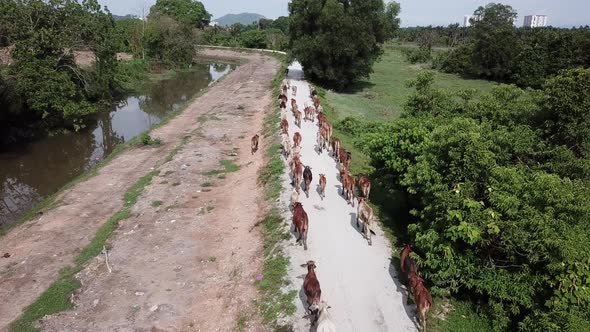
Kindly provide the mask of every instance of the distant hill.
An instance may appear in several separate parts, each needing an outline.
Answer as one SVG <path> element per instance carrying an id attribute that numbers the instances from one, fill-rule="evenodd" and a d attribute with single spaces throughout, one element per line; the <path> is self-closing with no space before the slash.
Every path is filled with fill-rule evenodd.
<path id="1" fill-rule="evenodd" d="M 242 13 L 238 14 L 228 14 L 214 20 L 212 20 L 216 22 L 222 26 L 227 26 L 232 25 L 236 23 L 240 23 L 246 25 L 256 22 L 261 19 L 266 17 L 262 15 L 253 13 Z"/>

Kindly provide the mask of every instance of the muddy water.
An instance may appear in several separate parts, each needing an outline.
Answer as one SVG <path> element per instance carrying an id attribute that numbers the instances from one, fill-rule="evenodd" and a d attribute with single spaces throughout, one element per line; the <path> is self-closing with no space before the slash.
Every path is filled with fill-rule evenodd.
<path id="1" fill-rule="evenodd" d="M 7 152 L 0 153 L 0 225 L 12 223 L 36 203 L 51 194 L 110 154 L 118 144 L 124 143 L 158 123 L 169 113 L 177 109 L 199 92 L 233 69 L 234 65 L 216 64 L 196 64 L 190 72 L 180 73 L 174 78 L 160 81 L 151 85 L 141 94 L 129 96 L 109 111 L 97 115 L 95 123 L 87 129 L 77 133 L 51 136 L 30 144 L 9 147 Z"/>

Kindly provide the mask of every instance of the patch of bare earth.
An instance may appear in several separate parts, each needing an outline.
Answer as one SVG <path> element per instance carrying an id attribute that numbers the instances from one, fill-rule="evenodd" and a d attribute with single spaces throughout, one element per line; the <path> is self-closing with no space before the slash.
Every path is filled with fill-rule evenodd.
<path id="1" fill-rule="evenodd" d="M 238 58 L 248 60 L 196 100 L 181 114 L 164 126 L 152 132 L 152 136 L 161 138 L 166 143 L 163 147 L 130 149 L 100 170 L 98 175 L 66 191 L 60 199 L 61 204 L 38 219 L 18 227 L 1 239 L 0 250 L 13 255 L 0 261 L 0 330 L 4 329 L 29 304 L 56 279 L 60 269 L 73 263 L 74 256 L 90 242 L 98 227 L 122 207 L 122 196 L 127 189 L 153 168 L 160 172 L 146 188 L 133 209 L 132 217 L 122 222 L 109 241 L 109 273 L 103 256 L 95 258 L 78 276 L 83 286 L 73 297 L 75 309 L 44 318 L 38 325 L 42 330 L 98 331 L 165 330 L 226 331 L 235 329 L 238 318 L 250 318 L 246 330 L 261 331 L 252 302 L 256 295 L 254 284 L 262 263 L 262 240 L 255 227 L 263 203 L 261 190 L 256 183 L 257 173 L 263 162 L 262 152 L 250 156 L 250 137 L 262 128 L 262 119 L 272 100 L 270 84 L 278 67 L 278 61 L 265 55 L 203 50 L 205 56 Z M 208 171 L 222 169 L 219 160 L 233 160 L 241 166 L 238 172 L 212 176 Z M 184 138 L 187 142 L 169 162 L 165 158 Z"/>

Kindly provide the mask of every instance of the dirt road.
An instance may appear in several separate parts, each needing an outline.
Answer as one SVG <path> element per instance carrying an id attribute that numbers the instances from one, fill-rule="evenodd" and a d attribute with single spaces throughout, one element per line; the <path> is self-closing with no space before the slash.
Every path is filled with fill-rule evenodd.
<path id="1" fill-rule="evenodd" d="M 99 226 L 121 208 L 123 195 L 128 188 L 151 170 L 159 171 L 133 208 L 132 217 L 124 221 L 109 241 L 111 273 L 107 269 L 103 257 L 97 257 L 78 275 L 83 287 L 72 298 L 76 309 L 48 317 L 39 324 L 43 330 L 97 331 L 164 330 L 225 331 L 234 329 L 238 318 L 248 319 L 254 310 L 252 302 L 256 294 L 254 280 L 260 268 L 262 242 L 258 232 L 251 227 L 258 221 L 259 204 L 263 202 L 256 183 L 258 170 L 263 164 L 262 152 L 250 156 L 250 137 L 261 130 L 264 113 L 272 102 L 270 84 L 279 66 L 278 61 L 270 57 L 252 53 L 239 53 L 223 50 L 206 50 L 204 55 L 210 57 L 239 59 L 247 61 L 189 105 L 185 111 L 165 125 L 152 132 L 152 136 L 161 138 L 165 144 L 160 147 L 133 148 L 117 157 L 94 177 L 64 192 L 59 199 L 60 205 L 37 219 L 15 228 L 0 240 L 0 252 L 10 252 L 11 258 L 0 259 L 0 331 L 20 315 L 23 308 L 35 300 L 57 277 L 59 269 L 73 264 L 74 257 L 90 242 Z M 241 167 L 234 173 L 206 172 L 222 169 L 221 160 L 232 160 Z M 183 139 L 187 142 L 171 159 L 166 158 Z M 260 331 L 257 321 L 247 324 L 249 330 Z"/>
<path id="2" fill-rule="evenodd" d="M 361 332 L 382 331 L 416 331 L 416 325 L 410 317 L 414 315 L 414 306 L 405 306 L 406 296 L 396 277 L 396 271 L 390 263 L 391 251 L 388 241 L 378 226 L 374 226 L 377 235 L 373 237 L 373 245 L 369 246 L 356 226 L 356 207 L 349 206 L 339 192 L 340 188 L 337 164 L 326 152 L 320 155 L 316 149 L 317 123 L 303 122 L 301 128 L 296 127 L 289 103 L 288 116 L 290 138 L 298 130 L 302 136 L 302 144 L 301 157 L 303 164 L 312 168 L 313 178 L 309 199 L 301 191 L 300 200 L 309 217 L 308 251 L 304 251 L 302 246 L 295 246 L 295 235 L 290 239 L 287 252 L 291 259 L 289 277 L 299 296 L 296 302 L 297 310 L 292 323 L 297 331 L 309 331 L 309 320 L 301 319 L 304 315 L 305 295 L 302 288 L 303 280 L 307 270 L 299 266 L 309 260 L 315 260 L 317 267 L 316 271 L 322 290 L 322 299 L 332 307 L 330 314 L 339 331 L 357 331 Z M 290 68 L 289 77 L 298 88 L 295 99 L 302 109 L 306 102 L 311 104 L 308 85 L 303 79 L 300 64 L 294 63 Z M 289 201 L 292 187 L 289 175 L 285 173 L 283 180 L 285 191 L 282 198 L 285 208 L 285 218 L 290 224 L 291 214 L 286 207 Z M 326 198 L 322 201 L 318 193 L 319 173 L 327 176 Z"/>

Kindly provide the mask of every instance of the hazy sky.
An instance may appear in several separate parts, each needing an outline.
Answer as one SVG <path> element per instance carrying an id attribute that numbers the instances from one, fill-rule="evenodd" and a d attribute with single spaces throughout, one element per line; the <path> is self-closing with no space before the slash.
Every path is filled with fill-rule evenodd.
<path id="1" fill-rule="evenodd" d="M 401 16 L 403 26 L 428 25 L 446 25 L 456 22 L 462 23 L 464 14 L 471 14 L 478 6 L 489 2 L 485 0 L 398 0 L 401 4 L 402 9 Z M 513 6 L 519 14 L 518 25 L 522 25 L 523 16 L 530 14 L 543 14 L 549 16 L 549 24 L 555 26 L 565 26 L 590 25 L 590 0 L 506 0 L 504 1 L 496 1 Z M 287 8 L 288 0 L 202 0 L 207 10 L 212 13 L 214 18 L 230 13 L 248 12 L 261 14 L 269 18 L 274 18 L 287 14 Z M 99 0 L 100 4 L 107 5 L 112 12 L 119 15 L 140 13 L 141 6 L 149 7 L 156 0 Z"/>

